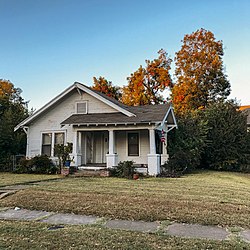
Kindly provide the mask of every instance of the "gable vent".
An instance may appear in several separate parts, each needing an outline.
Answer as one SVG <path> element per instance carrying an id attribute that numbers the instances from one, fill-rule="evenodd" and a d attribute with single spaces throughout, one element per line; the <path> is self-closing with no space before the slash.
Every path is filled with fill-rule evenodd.
<path id="1" fill-rule="evenodd" d="M 77 114 L 86 114 L 87 112 L 87 102 L 80 102 L 82 103 L 78 103 L 76 104 L 76 108 Z"/>

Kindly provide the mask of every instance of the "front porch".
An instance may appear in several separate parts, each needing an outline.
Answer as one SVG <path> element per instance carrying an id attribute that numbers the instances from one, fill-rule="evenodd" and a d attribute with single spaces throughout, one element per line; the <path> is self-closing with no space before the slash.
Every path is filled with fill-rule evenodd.
<path id="1" fill-rule="evenodd" d="M 168 158 L 166 145 L 160 141 L 158 134 L 155 129 L 151 128 L 119 128 L 106 129 L 96 128 L 88 131 L 86 128 L 75 128 L 72 157 L 74 157 L 74 161 L 72 164 L 80 169 L 99 170 L 107 168 L 111 168 L 118 165 L 118 162 L 122 161 L 131 160 L 140 170 L 140 166 L 144 166 L 143 169 L 150 175 L 156 175 L 160 173 L 160 165 L 165 163 Z"/>

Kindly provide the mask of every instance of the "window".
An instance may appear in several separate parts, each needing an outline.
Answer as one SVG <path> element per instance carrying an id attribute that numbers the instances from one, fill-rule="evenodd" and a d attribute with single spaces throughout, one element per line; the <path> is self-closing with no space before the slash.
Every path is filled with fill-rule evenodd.
<path id="1" fill-rule="evenodd" d="M 59 145 L 64 144 L 64 133 L 55 133 L 55 138 L 54 145 Z"/>
<path id="2" fill-rule="evenodd" d="M 139 156 L 139 134 L 137 133 L 128 133 L 128 156 Z"/>
<path id="3" fill-rule="evenodd" d="M 76 113 L 79 114 L 86 114 L 87 112 L 87 102 L 85 101 L 86 102 L 82 102 L 76 103 Z"/>
<path id="4" fill-rule="evenodd" d="M 42 155 L 44 155 L 51 156 L 51 152 L 52 138 L 52 133 L 44 133 L 42 136 Z"/>
<path id="5" fill-rule="evenodd" d="M 42 136 L 42 144 L 41 153 L 42 155 L 46 155 L 50 157 L 50 156 L 54 156 L 54 146 L 57 145 L 61 144 L 65 144 L 65 132 L 51 132 L 49 133 L 43 133 Z"/>

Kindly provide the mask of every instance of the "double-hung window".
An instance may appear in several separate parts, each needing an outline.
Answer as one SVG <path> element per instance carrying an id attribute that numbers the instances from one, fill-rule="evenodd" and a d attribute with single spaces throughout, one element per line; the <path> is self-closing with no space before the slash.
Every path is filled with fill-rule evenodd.
<path id="1" fill-rule="evenodd" d="M 128 133 L 128 156 L 139 156 L 139 133 L 133 132 L 134 133 L 130 132 L 132 133 Z"/>
<path id="2" fill-rule="evenodd" d="M 48 133 L 43 133 L 42 136 L 42 144 L 41 153 L 42 155 L 46 155 L 50 157 L 50 156 L 54 156 L 54 146 L 56 145 L 65 144 L 65 133 L 63 132 L 50 132 Z"/>
<path id="3" fill-rule="evenodd" d="M 43 133 L 42 136 L 42 155 L 44 155 L 51 156 L 52 142 L 52 133 Z"/>
<path id="4" fill-rule="evenodd" d="M 64 136 L 65 138 L 64 133 L 60 132 L 61 133 L 55 133 L 54 136 L 54 145 L 64 145 Z"/>

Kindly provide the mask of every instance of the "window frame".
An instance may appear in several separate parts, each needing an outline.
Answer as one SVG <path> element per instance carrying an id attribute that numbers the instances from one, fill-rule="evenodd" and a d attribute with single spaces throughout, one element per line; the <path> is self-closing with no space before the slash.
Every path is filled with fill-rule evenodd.
<path id="1" fill-rule="evenodd" d="M 86 101 L 77 101 L 75 104 L 75 113 L 77 114 L 88 114 L 88 101 L 84 100 Z M 81 103 L 85 103 L 86 107 L 86 112 L 84 113 L 85 112 L 80 112 L 78 113 L 78 106 L 77 108 L 78 104 L 83 104 Z"/>
<path id="2" fill-rule="evenodd" d="M 48 133 L 42 133 L 41 146 L 41 155 L 47 155 L 49 157 L 51 157 L 52 149 L 52 142 L 53 134 L 50 132 L 46 132 Z M 44 137 L 45 135 L 49 135 L 50 139 L 50 144 L 44 144 Z M 45 154 L 44 151 L 44 147 L 50 147 L 50 153 L 49 155 Z"/>
<path id="3" fill-rule="evenodd" d="M 47 156 L 50 157 L 55 157 L 54 152 L 54 148 L 56 144 L 55 143 L 55 135 L 58 134 L 64 134 L 64 139 L 63 137 L 64 145 L 66 145 L 66 132 L 65 130 L 61 131 L 59 130 L 53 131 L 49 130 L 47 131 L 42 131 L 41 134 L 41 140 L 40 155 L 44 155 L 43 152 L 43 135 L 46 134 L 51 134 L 51 144 L 50 155 Z"/>
<path id="4" fill-rule="evenodd" d="M 127 143 L 127 156 L 130 157 L 139 157 L 140 155 L 140 132 L 138 131 L 130 131 L 128 132 L 127 133 L 127 141 L 126 139 Z M 137 145 L 138 149 L 138 154 L 133 154 L 131 155 L 129 151 L 129 144 L 130 146 L 129 141 L 129 139 L 131 134 L 137 134 L 138 142 L 138 147 Z"/>
<path id="5" fill-rule="evenodd" d="M 55 132 L 54 135 L 54 141 L 53 145 L 55 148 L 55 145 L 62 145 L 61 144 L 65 145 L 65 132 Z M 56 144 L 56 135 L 58 134 L 62 134 L 63 136 L 63 143 L 59 144 L 61 143 L 58 143 Z"/>

